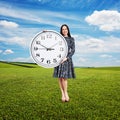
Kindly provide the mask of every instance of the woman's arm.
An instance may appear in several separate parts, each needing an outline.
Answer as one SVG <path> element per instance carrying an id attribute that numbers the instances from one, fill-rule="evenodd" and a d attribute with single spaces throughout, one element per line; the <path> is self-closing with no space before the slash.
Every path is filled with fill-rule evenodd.
<path id="1" fill-rule="evenodd" d="M 61 63 L 63 63 L 73 56 L 73 55 L 75 51 L 75 45 L 74 38 L 72 38 L 70 45 L 71 43 L 70 48 L 71 49 L 69 49 L 67 57 L 63 59 Z"/>
<path id="2" fill-rule="evenodd" d="M 74 38 L 72 38 L 70 48 L 68 52 L 67 59 L 71 58 L 75 52 L 75 43 Z"/>

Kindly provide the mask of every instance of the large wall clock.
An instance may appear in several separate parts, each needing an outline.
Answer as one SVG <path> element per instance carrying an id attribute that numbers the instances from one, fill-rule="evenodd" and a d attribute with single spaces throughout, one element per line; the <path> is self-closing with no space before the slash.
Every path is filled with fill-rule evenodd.
<path id="1" fill-rule="evenodd" d="M 46 30 L 48 31 L 43 31 L 37 34 L 34 38 L 31 43 L 30 52 L 31 50 L 31 55 L 35 62 L 39 65 L 46 68 L 52 68 L 57 66 L 60 65 L 62 60 L 66 57 L 68 52 L 68 48 L 67 43 L 65 39 L 62 35 L 55 31 L 51 30 Z"/>

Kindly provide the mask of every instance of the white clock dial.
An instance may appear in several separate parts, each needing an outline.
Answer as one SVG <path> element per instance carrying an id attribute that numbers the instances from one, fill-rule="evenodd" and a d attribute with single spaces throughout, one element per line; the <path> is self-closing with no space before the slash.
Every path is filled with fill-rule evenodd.
<path id="1" fill-rule="evenodd" d="M 67 43 L 65 39 L 62 35 L 55 31 L 49 30 L 45 31 L 44 31 L 37 34 L 32 41 L 30 50 L 31 52 L 32 57 L 37 64 L 43 67 L 48 68 L 52 68 L 58 66 L 61 62 L 67 55 L 68 49 Z"/>

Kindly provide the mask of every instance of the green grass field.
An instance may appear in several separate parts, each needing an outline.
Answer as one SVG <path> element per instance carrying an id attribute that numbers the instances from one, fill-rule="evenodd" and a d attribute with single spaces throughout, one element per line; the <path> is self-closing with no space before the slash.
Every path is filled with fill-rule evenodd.
<path id="1" fill-rule="evenodd" d="M 57 79 L 52 77 L 53 69 L 48 69 L 42 68 L 34 64 L 16 63 L 9 64 L 0 62 L 0 120 L 120 120 L 120 67 L 114 67 L 92 68 L 75 68 L 76 76 L 78 78 L 74 79 L 68 80 L 68 90 L 70 98 L 70 102 L 61 103 L 61 95 Z"/>

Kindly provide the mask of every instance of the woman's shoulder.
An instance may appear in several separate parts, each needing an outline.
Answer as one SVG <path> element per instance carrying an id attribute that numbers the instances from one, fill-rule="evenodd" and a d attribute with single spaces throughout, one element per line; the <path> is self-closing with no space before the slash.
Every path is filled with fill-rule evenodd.
<path id="1" fill-rule="evenodd" d="M 66 40 L 69 40 L 74 42 L 74 37 L 65 37 Z"/>
<path id="2" fill-rule="evenodd" d="M 70 37 L 70 40 L 74 42 L 74 37 Z"/>
<path id="3" fill-rule="evenodd" d="M 72 40 L 74 40 L 74 37 L 71 37 Z"/>

